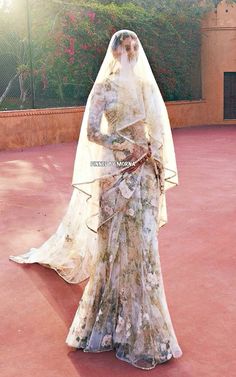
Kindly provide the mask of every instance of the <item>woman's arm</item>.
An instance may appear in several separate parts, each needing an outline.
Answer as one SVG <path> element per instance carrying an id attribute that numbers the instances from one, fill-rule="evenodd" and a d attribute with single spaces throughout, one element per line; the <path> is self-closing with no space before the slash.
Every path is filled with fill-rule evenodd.
<path id="1" fill-rule="evenodd" d="M 105 107 L 105 93 L 103 84 L 95 84 L 94 91 L 91 98 L 90 107 L 88 118 L 87 131 L 87 136 L 89 141 L 94 142 L 112 150 L 122 150 L 127 148 L 127 142 L 122 136 L 114 134 L 113 135 L 109 135 L 101 133 L 100 128 L 101 121 L 102 117 Z"/>
<path id="2" fill-rule="evenodd" d="M 94 91 L 91 98 L 90 107 L 88 118 L 87 131 L 87 136 L 89 141 L 94 142 L 112 150 L 117 152 L 121 151 L 125 152 L 126 158 L 127 160 L 131 159 L 135 159 L 141 154 L 145 151 L 142 147 L 128 141 L 122 136 L 115 134 L 108 135 L 101 132 L 100 128 L 102 116 L 105 109 L 106 100 L 105 99 L 105 90 L 104 86 L 101 82 L 94 87 Z M 115 156 L 118 158 L 118 155 Z"/>

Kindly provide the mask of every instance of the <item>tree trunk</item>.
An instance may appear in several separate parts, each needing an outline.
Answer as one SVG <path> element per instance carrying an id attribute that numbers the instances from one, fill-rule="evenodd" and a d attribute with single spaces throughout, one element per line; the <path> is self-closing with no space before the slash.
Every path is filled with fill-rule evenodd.
<path id="1" fill-rule="evenodd" d="M 18 74 L 14 74 L 16 75 L 12 77 L 7 86 L 4 92 L 0 98 L 0 106 L 6 97 L 11 88 L 13 82 L 19 75 L 19 73 L 16 73 Z"/>

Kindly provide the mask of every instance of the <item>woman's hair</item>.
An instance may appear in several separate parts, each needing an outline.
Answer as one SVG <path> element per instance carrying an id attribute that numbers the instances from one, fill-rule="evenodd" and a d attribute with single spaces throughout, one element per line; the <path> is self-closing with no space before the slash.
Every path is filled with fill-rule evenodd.
<path id="1" fill-rule="evenodd" d="M 130 37 L 133 39 L 137 39 L 137 37 L 135 33 L 127 30 L 128 31 L 121 31 L 117 33 L 116 34 L 112 43 L 111 47 L 114 52 L 121 44 L 124 39 Z"/>

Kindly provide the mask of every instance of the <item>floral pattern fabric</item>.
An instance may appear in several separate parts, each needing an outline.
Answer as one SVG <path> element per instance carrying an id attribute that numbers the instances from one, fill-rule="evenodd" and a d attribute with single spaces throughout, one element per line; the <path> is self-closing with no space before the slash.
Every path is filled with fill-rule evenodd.
<path id="1" fill-rule="evenodd" d="M 158 211 L 160 195 L 160 182 L 154 171 L 152 161 L 148 160 L 134 172 L 125 175 L 115 182 L 112 177 L 101 180 L 100 185 L 100 211 L 99 215 L 100 225 L 98 229 L 98 251 L 94 265 L 65 342 L 70 346 L 81 348 L 86 352 L 100 352 L 114 349 L 118 358 L 142 369 L 152 369 L 158 364 L 163 363 L 174 357 L 180 357 L 182 353 L 177 341 L 170 317 L 165 295 L 158 246 Z M 114 140 L 115 121 L 117 117 L 115 105 L 116 100 L 114 83 L 107 84 L 95 92 L 92 104 L 88 133 L 91 140 L 111 148 Z M 99 123 L 104 110 L 114 136 L 102 135 L 99 129 Z M 137 136 L 134 127 L 132 138 L 140 137 L 140 127 L 137 127 Z M 106 100 L 107 91 L 113 94 Z"/>

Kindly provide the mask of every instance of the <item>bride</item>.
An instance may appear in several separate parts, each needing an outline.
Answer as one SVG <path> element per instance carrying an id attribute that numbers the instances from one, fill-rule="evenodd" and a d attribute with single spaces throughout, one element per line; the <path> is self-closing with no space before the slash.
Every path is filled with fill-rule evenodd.
<path id="1" fill-rule="evenodd" d="M 158 246 L 158 232 L 160 227 L 167 223 L 167 215 L 165 194 L 166 190 L 179 184 L 172 136 L 166 107 L 138 37 L 134 32 L 127 30 L 120 30 L 113 35 L 103 62 L 88 99 L 84 115 L 76 154 L 72 184 L 73 188 L 72 196 L 65 215 L 56 232 L 40 248 L 33 248 L 21 256 L 10 256 L 11 260 L 20 263 L 37 263 L 53 269 L 68 283 L 78 283 L 89 278 L 66 340 L 67 345 L 89 352 L 100 352 L 114 349 L 118 358 L 142 369 L 152 369 L 158 364 L 183 355 L 177 340 L 171 320 L 165 295 Z"/>

